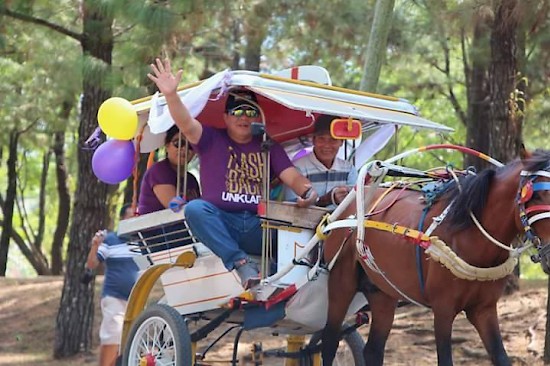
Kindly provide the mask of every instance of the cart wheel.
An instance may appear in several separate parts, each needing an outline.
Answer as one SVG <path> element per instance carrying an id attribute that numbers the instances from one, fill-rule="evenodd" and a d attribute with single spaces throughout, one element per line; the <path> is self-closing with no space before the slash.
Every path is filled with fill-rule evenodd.
<path id="1" fill-rule="evenodd" d="M 123 366 L 137 366 L 144 365 L 148 366 L 165 365 L 174 365 L 191 366 L 193 361 L 190 337 L 187 326 L 182 316 L 173 308 L 164 304 L 155 304 L 150 306 L 142 312 L 132 325 L 124 351 Z"/>
<path id="2" fill-rule="evenodd" d="M 340 342 L 337 351 L 333 364 L 334 366 L 343 365 L 366 366 L 363 358 L 363 350 L 365 343 L 363 339 L 356 329 L 354 329 L 346 334 Z M 313 334 L 309 342 L 309 346 L 314 346 L 321 342 L 322 330 Z M 342 331 L 350 326 L 345 324 L 343 324 Z"/>

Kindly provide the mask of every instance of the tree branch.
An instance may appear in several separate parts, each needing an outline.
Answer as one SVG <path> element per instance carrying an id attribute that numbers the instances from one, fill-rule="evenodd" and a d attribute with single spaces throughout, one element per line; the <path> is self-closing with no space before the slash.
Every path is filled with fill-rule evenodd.
<path id="1" fill-rule="evenodd" d="M 32 248 L 30 248 L 22 237 L 14 230 L 12 230 L 11 239 L 16 243 L 19 248 L 21 252 L 31 265 L 38 275 L 50 275 L 51 272 L 46 261 L 44 256 L 39 253 L 33 252 Z M 3 221 L 4 220 L 0 219 L 0 225 L 3 225 Z"/>
<path id="2" fill-rule="evenodd" d="M 26 22 L 36 24 L 48 28 L 57 32 L 68 36 L 80 42 L 82 41 L 82 34 L 74 32 L 59 25 L 49 22 L 46 20 L 38 18 L 25 14 L 13 11 L 9 9 L 5 6 L 0 5 L 0 15 L 5 15 L 12 18 Z"/>

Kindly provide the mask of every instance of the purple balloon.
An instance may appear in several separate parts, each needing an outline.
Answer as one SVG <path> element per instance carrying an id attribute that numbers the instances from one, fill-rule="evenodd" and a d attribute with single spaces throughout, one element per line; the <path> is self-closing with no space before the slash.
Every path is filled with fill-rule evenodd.
<path id="1" fill-rule="evenodd" d="M 105 142 L 98 147 L 95 151 L 92 158 L 92 169 L 97 178 L 103 182 L 109 184 L 117 184 L 127 179 L 131 174 L 134 166 L 135 148 L 132 140 L 119 140 L 113 139 Z"/>

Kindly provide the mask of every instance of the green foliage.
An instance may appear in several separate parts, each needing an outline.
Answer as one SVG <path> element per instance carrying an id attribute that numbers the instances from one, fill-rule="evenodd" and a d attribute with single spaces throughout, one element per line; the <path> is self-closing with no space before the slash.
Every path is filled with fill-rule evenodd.
<path id="1" fill-rule="evenodd" d="M 71 175 L 76 173 L 76 154 L 78 147 L 78 105 L 84 75 L 93 72 L 113 94 L 131 100 L 154 92 L 146 75 L 154 58 L 169 56 L 175 68 L 184 69 L 183 82 L 191 82 L 223 69 L 241 65 L 246 43 L 245 30 L 249 27 L 265 27 L 267 33 L 262 48 L 268 70 L 276 70 L 300 64 L 315 64 L 327 68 L 335 85 L 355 89 L 359 86 L 375 0 L 284 0 L 269 2 L 265 0 L 237 1 L 164 0 L 160 1 L 107 0 L 95 1 L 61 0 L 55 3 L 45 0 L 0 0 L 0 6 L 45 20 L 77 35 L 82 31 L 81 13 L 86 5 L 103 6 L 114 18 L 114 46 L 111 66 L 90 57 L 84 57 L 78 40 L 43 26 L 3 16 L 0 23 L 0 124 L 4 130 L 21 129 L 34 123 L 33 128 L 21 137 L 19 171 L 31 215 L 34 209 L 43 156 L 51 144 L 52 132 L 65 129 L 66 133 L 67 166 Z M 378 86 L 378 92 L 407 99 L 418 107 L 423 117 L 453 127 L 456 131 L 447 137 L 428 131 L 403 128 L 398 134 L 398 142 L 381 151 L 376 158 L 383 159 L 409 149 L 435 143 L 464 143 L 466 131 L 458 112 L 467 113 L 467 81 L 464 70 L 473 58 L 487 57 L 487 49 L 472 49 L 472 33 L 481 9 L 488 19 L 492 15 L 489 1 L 396 0 L 387 49 L 379 51 L 386 55 Z M 548 85 L 550 23 L 545 15 L 545 1 L 526 0 L 522 25 L 526 36 L 526 76 L 528 82 L 523 136 L 528 148 L 547 147 L 550 143 L 550 89 Z M 463 156 L 455 151 L 417 154 L 408 158 L 405 164 L 424 169 L 449 163 L 461 168 Z M 53 232 L 57 203 L 55 178 L 50 169 L 47 188 L 47 236 Z M 68 100 L 73 106 L 68 122 L 60 117 L 60 106 Z M 7 146 L 8 133 L 0 134 L 0 146 Z M 5 190 L 5 174 L 0 174 L 0 193 Z M 457 104 L 451 103 L 451 92 Z M 71 193 L 76 182 L 71 180 Z"/>
<path id="2" fill-rule="evenodd" d="M 546 279 L 549 277 L 543 271 L 541 265 L 538 263 L 533 263 L 528 255 L 522 255 L 520 258 L 520 277 L 527 280 L 542 279 Z"/>
<path id="3" fill-rule="evenodd" d="M 298 2 L 289 1 L 281 3 L 279 7 L 274 8 L 275 16 L 272 21 L 269 34 L 264 45 L 265 52 L 268 57 L 271 69 L 278 70 L 292 65 L 315 64 L 328 69 L 335 84 L 344 86 L 349 84 L 347 70 L 352 65 L 362 68 L 361 58 L 366 46 L 373 9 L 374 1 L 323 1 L 305 0 Z"/>

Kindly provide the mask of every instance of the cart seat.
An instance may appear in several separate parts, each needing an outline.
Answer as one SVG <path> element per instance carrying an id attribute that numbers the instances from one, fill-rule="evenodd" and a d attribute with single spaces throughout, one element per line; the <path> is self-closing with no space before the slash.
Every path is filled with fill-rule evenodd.
<path id="1" fill-rule="evenodd" d="M 266 201 L 262 200 L 258 207 L 258 215 L 263 219 L 275 225 L 279 225 L 307 229 L 315 229 L 325 214 L 330 213 L 329 209 L 314 206 L 305 208 L 298 207 L 295 202 Z"/>

